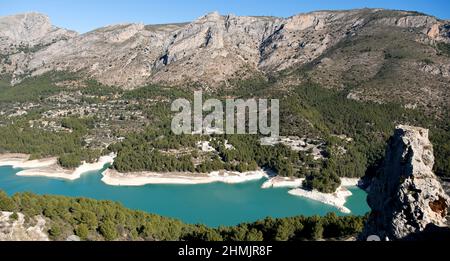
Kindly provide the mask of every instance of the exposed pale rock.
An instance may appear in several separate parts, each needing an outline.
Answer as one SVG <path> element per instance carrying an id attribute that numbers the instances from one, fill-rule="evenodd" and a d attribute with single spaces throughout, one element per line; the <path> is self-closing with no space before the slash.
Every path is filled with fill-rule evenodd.
<path id="1" fill-rule="evenodd" d="M 292 195 L 303 197 L 313 200 L 321 202 L 325 204 L 333 206 L 337 208 L 344 213 L 351 213 L 351 210 L 344 206 L 346 202 L 346 199 L 352 195 L 351 191 L 341 185 L 334 193 L 323 193 L 316 190 L 309 191 L 301 188 L 296 188 L 291 190 L 290 189 L 288 193 Z"/>
<path id="2" fill-rule="evenodd" d="M 383 239 L 391 240 L 408 238 L 423 231 L 431 224 L 437 226 L 446 226 L 446 221 L 450 200 L 432 170 L 434 162 L 433 149 L 428 137 L 428 130 L 423 128 L 400 125 L 396 129 L 388 144 L 384 164 L 379 174 L 372 182 L 368 196 L 368 203 L 372 210 L 369 220 L 361 237 L 366 238 L 370 235 L 376 235 Z"/>
<path id="3" fill-rule="evenodd" d="M 0 211 L 0 241 L 49 241 L 48 235 L 46 232 L 46 223 L 45 219 L 40 216 L 36 216 L 26 223 L 23 213 L 17 213 L 17 220 L 11 218 L 12 212 L 4 212 Z"/>
<path id="4" fill-rule="evenodd" d="M 436 39 L 439 35 L 440 30 L 439 29 L 439 24 L 437 23 L 435 24 L 428 30 L 427 35 L 431 38 Z"/>
<path id="5" fill-rule="evenodd" d="M 44 45 L 52 42 L 53 41 L 75 37 L 77 33 L 73 31 L 70 31 L 56 27 L 52 25 L 48 16 L 37 13 L 26 13 L 16 15 L 0 17 L 0 38 L 10 43 L 21 44 L 28 44 L 32 46 L 38 44 Z"/>
<path id="6" fill-rule="evenodd" d="M 421 15 L 406 15 L 405 13 L 405 16 L 384 18 L 377 21 L 378 24 L 388 25 L 392 26 L 407 27 L 419 28 L 424 27 L 431 28 L 432 25 L 437 22 L 437 19 L 433 17 L 429 16 Z"/>
<path id="7" fill-rule="evenodd" d="M 419 29 L 423 37 L 435 41 L 450 41 L 448 24 L 430 16 L 414 14 L 410 12 L 390 11 L 375 9 L 361 9 L 345 11 L 322 11 L 296 15 L 288 18 L 240 16 L 231 15 L 223 16 L 216 12 L 205 15 L 190 23 L 157 25 L 125 24 L 107 26 L 84 34 L 78 35 L 74 32 L 55 27 L 50 22 L 47 16 L 34 13 L 0 17 L 0 48 L 2 71 L 12 75 L 12 84 L 18 83 L 30 75 L 35 76 L 51 71 L 64 71 L 79 72 L 86 77 L 94 78 L 104 84 L 121 86 L 125 88 L 134 88 L 150 83 L 164 83 L 175 85 L 197 82 L 205 86 L 220 86 L 226 84 L 231 79 L 243 79 L 257 75 L 265 75 L 313 61 L 343 39 L 356 35 L 363 27 L 372 22 L 385 26 L 394 26 Z M 365 62 L 371 57 L 360 57 Z"/>
<path id="8" fill-rule="evenodd" d="M 421 72 L 422 71 L 433 75 L 438 75 L 444 77 L 450 77 L 450 64 L 427 64 L 421 63 L 419 64 Z"/>

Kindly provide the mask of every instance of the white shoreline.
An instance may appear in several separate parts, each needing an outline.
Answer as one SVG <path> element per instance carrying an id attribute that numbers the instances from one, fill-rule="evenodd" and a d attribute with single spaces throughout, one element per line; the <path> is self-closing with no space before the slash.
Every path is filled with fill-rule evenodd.
<path id="1" fill-rule="evenodd" d="M 353 194 L 346 188 L 349 187 L 357 186 L 361 183 L 359 178 L 341 178 L 341 184 L 334 193 L 322 193 L 316 190 L 311 191 L 301 188 L 304 178 L 299 178 L 283 177 L 277 176 L 267 180 L 262 184 L 261 188 L 265 189 L 270 188 L 293 188 L 288 193 L 292 195 L 302 197 L 321 202 L 322 203 L 336 207 L 343 213 L 351 213 L 350 209 L 348 209 L 345 205 L 348 197 Z"/>
<path id="2" fill-rule="evenodd" d="M 216 171 L 206 174 L 187 173 L 177 172 L 167 173 L 145 172 L 140 172 L 120 173 L 112 169 L 107 169 L 102 174 L 103 176 L 102 181 L 106 184 L 114 186 L 141 186 L 151 184 L 183 184 L 187 185 L 204 184 L 219 182 L 231 184 L 241 183 L 260 179 L 268 177 L 267 173 L 261 170 L 241 173 L 228 171 Z"/>
<path id="3" fill-rule="evenodd" d="M 358 186 L 362 184 L 362 182 L 361 178 L 349 178 L 343 177 L 339 179 L 341 180 L 341 186 L 343 187 L 347 187 Z"/>
<path id="4" fill-rule="evenodd" d="M 153 172 L 139 172 L 121 173 L 112 169 L 107 169 L 102 172 L 102 182 L 108 185 L 115 186 L 141 186 L 149 184 L 178 184 L 185 185 L 206 184 L 218 182 L 229 184 L 235 184 L 268 178 L 261 186 L 262 189 L 275 188 L 293 188 L 287 192 L 292 195 L 306 198 L 336 207 L 343 213 L 352 213 L 345 205 L 347 198 L 353 194 L 346 187 L 357 186 L 361 183 L 359 178 L 341 178 L 341 186 L 333 193 L 322 193 L 316 190 L 310 191 L 300 188 L 305 178 L 298 178 L 275 176 L 271 173 L 262 170 L 246 172 L 242 173 L 229 171 L 216 171 L 205 174 L 178 172 L 161 173 Z M 8 154 L 0 154 L 0 166 L 10 166 L 23 169 L 15 174 L 19 176 L 39 176 L 51 178 L 56 178 L 68 180 L 75 180 L 81 177 L 82 173 L 101 170 L 105 164 L 112 164 L 116 156 L 112 153 L 108 155 L 100 157 L 98 161 L 94 163 L 84 163 L 74 170 L 65 169 L 58 165 L 56 157 L 36 160 L 29 160 L 30 155 L 15 153 Z"/>
<path id="5" fill-rule="evenodd" d="M 26 154 L 14 153 L 10 153 L 6 154 L 0 154 L 0 166 L 11 166 L 14 168 L 23 168 L 21 169 L 38 168 L 45 167 L 53 165 L 57 163 L 57 159 L 56 157 L 41 159 L 33 160 L 29 160 L 30 156 L 30 155 Z"/>
<path id="6" fill-rule="evenodd" d="M 341 186 L 333 193 L 323 193 L 316 190 L 310 191 L 300 188 L 293 189 L 288 192 L 291 195 L 304 197 L 313 200 L 318 201 L 325 204 L 333 206 L 337 208 L 344 213 L 351 213 L 350 209 L 348 209 L 345 205 L 348 197 L 353 194 L 345 187 Z"/>
<path id="7" fill-rule="evenodd" d="M 185 173 L 177 172 L 167 173 L 145 172 L 139 172 L 121 173 L 112 169 L 107 169 L 102 174 L 103 176 L 102 181 L 106 184 L 114 186 L 141 186 L 151 184 L 182 184 L 186 185 L 201 184 L 205 184 L 219 182 L 230 184 L 241 183 L 254 180 L 258 180 L 264 178 L 269 178 L 261 186 L 262 189 L 275 188 L 293 188 L 287 192 L 292 195 L 306 198 L 320 202 L 324 204 L 330 205 L 335 207 L 344 213 L 352 213 L 345 205 L 348 197 L 353 194 L 346 187 L 358 186 L 360 178 L 341 178 L 341 186 L 333 193 L 322 193 L 316 190 L 310 191 L 301 188 L 304 178 L 294 178 L 277 176 L 270 178 L 267 172 L 262 170 L 240 173 L 239 172 L 219 171 L 212 172 L 208 174 Z"/>
<path id="8" fill-rule="evenodd" d="M 302 178 L 284 177 L 280 176 L 276 176 L 271 178 L 270 178 L 261 185 L 261 188 L 265 189 L 270 188 L 296 188 L 301 187 L 303 182 L 306 179 Z M 344 177 L 339 179 L 341 179 L 341 186 L 344 187 L 358 186 L 361 182 L 361 178 L 348 178 Z"/>
<path id="9" fill-rule="evenodd" d="M 304 178 L 296 178 L 286 177 L 276 176 L 271 178 L 264 182 L 261 186 L 261 188 L 265 189 L 272 188 L 296 188 L 301 186 L 304 180 Z"/>
<path id="10" fill-rule="evenodd" d="M 99 158 L 97 162 L 89 163 L 84 162 L 74 170 L 66 169 L 58 165 L 56 157 L 36 160 L 28 160 L 30 156 L 25 154 L 4 154 L 0 156 L 0 166 L 11 166 L 14 168 L 18 168 L 25 169 L 16 173 L 17 176 L 39 176 L 51 178 L 56 178 L 70 180 L 75 180 L 80 178 L 81 174 L 92 171 L 101 170 L 105 164 L 112 163 L 115 157 L 114 153 Z"/>

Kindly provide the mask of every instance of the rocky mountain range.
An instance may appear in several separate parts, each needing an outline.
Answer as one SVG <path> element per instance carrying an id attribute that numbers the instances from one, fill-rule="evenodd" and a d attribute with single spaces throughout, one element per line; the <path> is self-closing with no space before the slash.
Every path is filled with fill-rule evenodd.
<path id="1" fill-rule="evenodd" d="M 67 71 L 79 73 L 83 78 L 92 78 L 104 84 L 130 89 L 152 83 L 175 85 L 190 83 L 199 83 L 207 88 L 229 85 L 231 80 L 252 78 L 256 76 L 266 78 L 275 75 L 289 75 L 284 83 L 298 83 L 307 79 L 328 88 L 351 89 L 347 97 L 358 100 L 387 101 L 400 102 L 409 107 L 424 106 L 438 109 L 449 104 L 448 89 L 450 82 L 450 22 L 420 13 L 379 9 L 361 9 L 345 11 L 321 11 L 296 15 L 288 18 L 221 15 L 216 12 L 208 14 L 190 23 L 155 25 L 133 24 L 111 25 L 82 34 L 53 26 L 48 17 L 38 13 L 31 13 L 0 17 L 0 73 L 7 76 L 12 85 L 19 83 L 25 78 L 40 75 L 50 71 Z"/>

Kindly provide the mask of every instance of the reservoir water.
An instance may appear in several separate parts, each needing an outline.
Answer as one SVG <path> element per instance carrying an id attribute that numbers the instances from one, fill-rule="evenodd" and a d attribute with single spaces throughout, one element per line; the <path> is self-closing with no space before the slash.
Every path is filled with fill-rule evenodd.
<path id="1" fill-rule="evenodd" d="M 73 181 L 46 178 L 42 177 L 20 177 L 14 174 L 21 170 L 8 167 L 0 167 L 0 189 L 11 195 L 17 192 L 33 192 L 39 194 L 45 194 L 60 195 L 118 201 L 128 208 L 141 210 L 165 216 L 177 218 L 187 223 L 201 223 L 215 227 L 222 225 L 234 225 L 244 222 L 250 222 L 267 217 L 283 217 L 299 215 L 324 215 L 329 212 L 334 212 L 340 215 L 345 215 L 334 207 L 311 200 L 300 197 L 289 195 L 286 188 L 261 189 L 262 180 L 230 185 L 231 184 L 217 183 L 198 185 L 149 185 L 137 187 L 119 187 L 106 185 L 101 180 L 101 171 L 89 172 L 82 175 L 80 179 Z M 350 188 L 353 194 L 348 200 L 346 205 L 354 215 L 362 215 L 370 210 L 366 202 L 366 192 L 356 187 Z"/>

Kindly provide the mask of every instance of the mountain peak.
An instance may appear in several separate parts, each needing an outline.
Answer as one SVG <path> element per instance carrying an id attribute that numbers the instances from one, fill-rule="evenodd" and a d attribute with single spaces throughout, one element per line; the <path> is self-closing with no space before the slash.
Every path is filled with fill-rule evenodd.
<path id="1" fill-rule="evenodd" d="M 199 20 L 201 19 L 212 20 L 216 20 L 221 18 L 222 17 L 218 11 L 214 11 L 209 13 L 208 13 L 205 15 L 199 18 Z"/>
<path id="2" fill-rule="evenodd" d="M 28 42 L 41 37 L 47 32 L 51 30 L 52 26 L 49 17 L 43 14 L 33 12 L 29 13 L 18 14 L 9 16 L 0 17 L 0 35 L 11 39 L 15 41 L 23 41 Z"/>
<path id="3" fill-rule="evenodd" d="M 49 21 L 51 21 L 50 20 L 49 16 L 43 13 L 32 11 L 31 12 L 27 12 L 10 15 L 4 16 L 0 16 L 0 20 L 5 18 L 12 19 L 34 19 L 38 18 L 45 19 Z"/>
<path id="4" fill-rule="evenodd" d="M 8 39 L 8 41 L 15 43 L 23 43 L 33 45 L 40 43 L 43 38 L 50 36 L 54 39 L 60 38 L 54 35 L 55 32 L 66 35 L 67 37 L 76 35 L 75 32 L 62 29 L 52 25 L 50 18 L 44 14 L 36 12 L 31 12 L 27 13 L 23 13 L 14 15 L 0 17 L 0 36 Z"/>
<path id="5" fill-rule="evenodd" d="M 376 76 L 386 63 L 421 75 L 420 85 L 428 86 L 434 97 L 433 109 L 445 105 L 445 96 L 440 93 L 446 86 L 449 76 L 447 55 L 439 55 L 435 42 L 442 42 L 444 47 L 450 44 L 448 23 L 410 12 L 374 9 L 361 9 L 339 11 L 319 11 L 282 18 L 263 16 L 248 16 L 222 15 L 217 12 L 211 12 L 189 23 L 160 25 L 122 24 L 103 27 L 78 36 L 63 29 L 53 27 L 45 15 L 33 13 L 0 18 L 0 49 L 5 60 L 4 71 L 12 76 L 12 83 L 16 83 L 31 75 L 35 76 L 50 71 L 74 71 L 82 73 L 83 77 L 91 77 L 104 84 L 130 88 L 134 88 L 150 83 L 162 83 L 170 85 L 178 85 L 188 82 L 200 82 L 211 87 L 219 86 L 230 79 L 272 74 L 284 70 L 303 67 L 314 72 L 310 76 L 314 81 L 332 88 L 341 88 L 347 84 L 361 83 L 361 87 L 373 90 L 380 80 Z M 414 96 L 403 95 L 403 99 L 409 104 L 421 106 L 429 103 L 428 91 L 418 87 L 425 94 Z M 373 101 L 388 100 L 391 95 L 380 99 L 376 92 L 363 92 L 359 90 L 352 90 L 351 97 Z M 410 75 L 405 74 L 405 81 L 395 81 L 396 90 L 408 89 L 400 83 L 407 83 Z M 365 72 L 353 77 L 346 76 L 355 68 L 360 68 Z M 385 40 L 381 42 L 367 41 L 375 36 Z M 23 46 L 32 46 L 22 54 Z M 402 47 L 406 41 L 410 44 L 406 47 Z M 389 77 L 384 81 L 397 80 Z M 338 42 L 342 44 L 337 53 Z"/>

